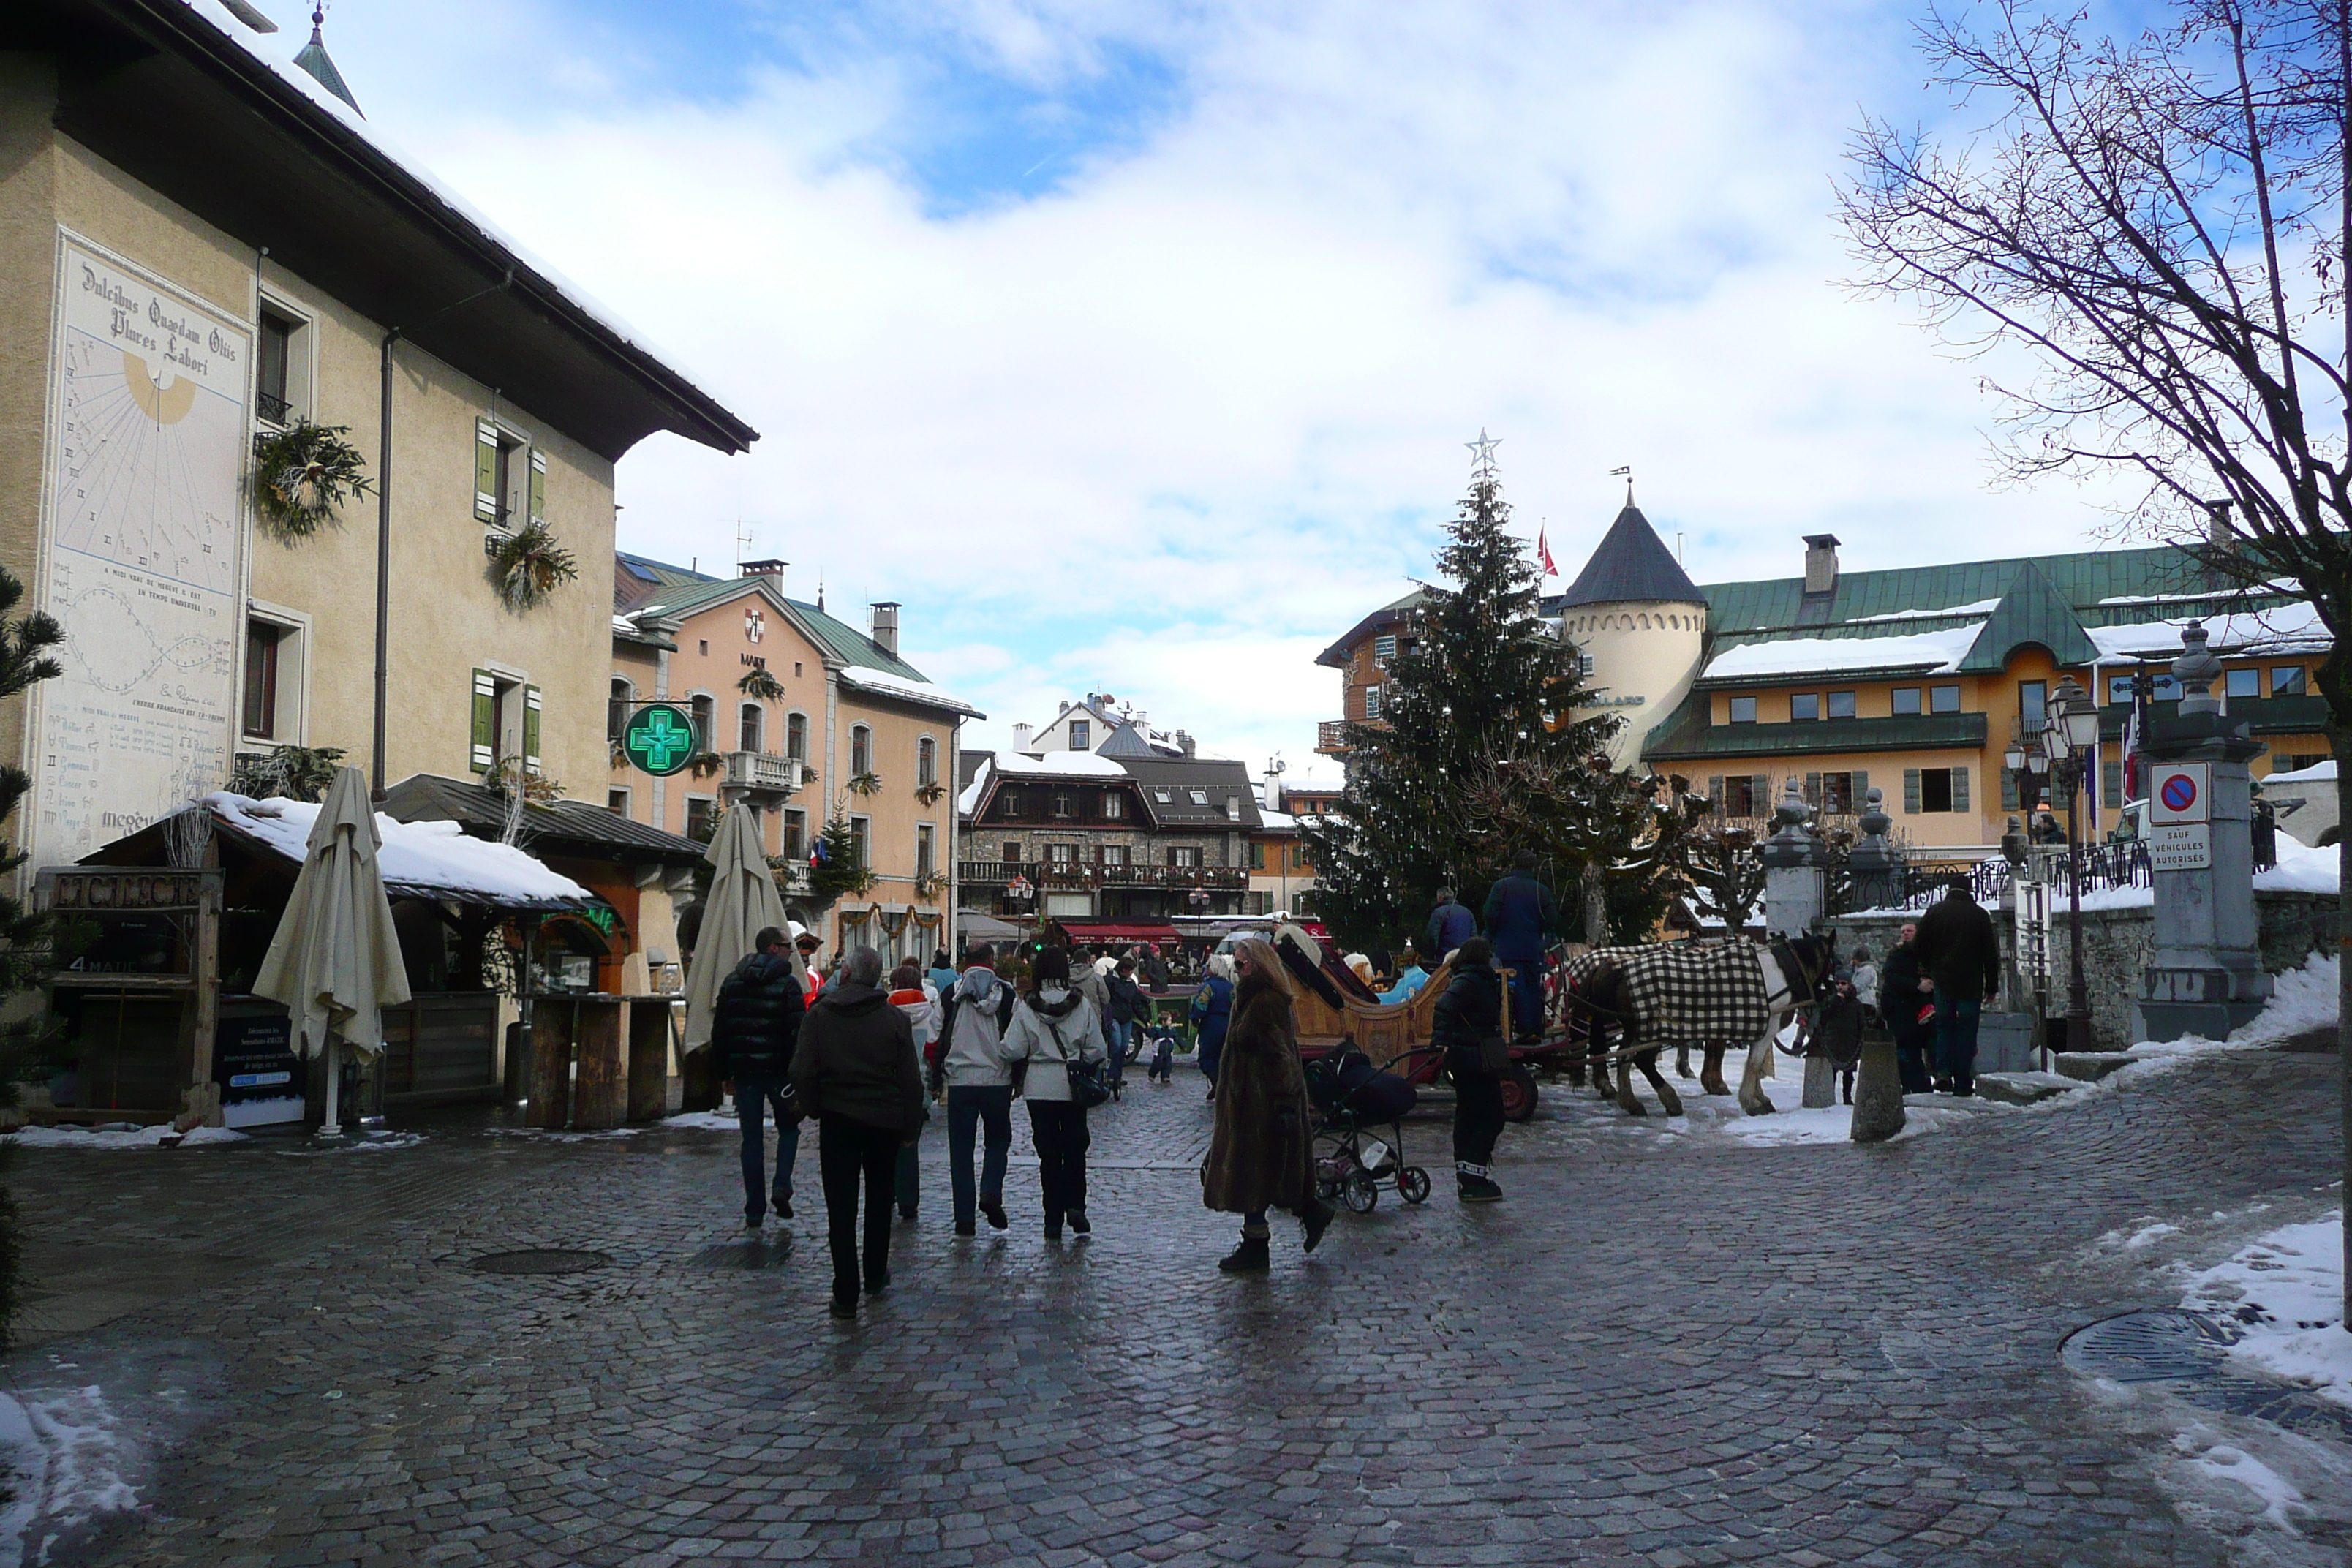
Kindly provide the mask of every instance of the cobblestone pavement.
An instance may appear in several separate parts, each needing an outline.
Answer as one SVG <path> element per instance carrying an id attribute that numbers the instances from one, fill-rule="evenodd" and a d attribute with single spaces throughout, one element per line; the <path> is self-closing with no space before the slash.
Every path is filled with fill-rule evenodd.
<path id="1" fill-rule="evenodd" d="M 2061 1370 L 2059 1342 L 2087 1321 L 2178 1297 L 2095 1238 L 2148 1217 L 2333 1204 L 2337 1072 L 2333 1058 L 2269 1053 L 2224 1058 L 2048 1113 L 2009 1113 L 1872 1151 L 1623 1136 L 1556 1110 L 1504 1139 L 1505 1205 L 1463 1208 L 1452 1200 L 1442 1119 L 1408 1124 L 1408 1146 L 1440 1176 L 1429 1205 L 1344 1215 L 1313 1258 L 1281 1227 L 1270 1278 L 1217 1275 L 1234 1223 L 1202 1211 L 1193 1168 L 1209 1126 L 1194 1076 L 1097 1112 L 1091 1240 L 1045 1242 L 1030 1170 L 1013 1172 L 1011 1233 L 959 1244 L 948 1225 L 942 1126 L 927 1135 L 923 1215 L 898 1231 L 894 1288 L 852 1325 L 829 1321 L 814 1149 L 803 1151 L 795 1251 L 742 1243 L 731 1135 L 680 1130 L 562 1142 L 445 1121 L 411 1148 L 319 1156 L 255 1145 L 138 1153 L 17 1152 L 8 1173 L 32 1231 L 33 1341 L 0 1368 L 6 1387 L 91 1383 L 107 1390 L 141 1467 L 141 1510 L 57 1548 L 53 1561 L 147 1564 L 659 1563 L 699 1558 L 997 1563 L 1885 1563 L 2097 1565 L 2251 1561 L 2243 1521 L 2216 1522 L 2159 1485 L 2162 1436 Z M 532 1247 L 597 1248 L 611 1265 L 564 1278 L 497 1277 L 469 1266 L 478 1254 Z M 2293 1560 L 2343 1561 L 2341 1519 L 2305 1523 Z"/>

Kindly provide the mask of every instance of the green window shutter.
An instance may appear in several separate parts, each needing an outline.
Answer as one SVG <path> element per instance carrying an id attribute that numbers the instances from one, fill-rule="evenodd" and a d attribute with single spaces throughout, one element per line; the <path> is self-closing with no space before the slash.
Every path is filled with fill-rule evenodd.
<path id="1" fill-rule="evenodd" d="M 2021 809 L 2021 804 L 2014 772 L 2004 766 L 2000 771 L 2001 791 L 2001 808 L 2005 811 L 2015 811 Z"/>
<path id="2" fill-rule="evenodd" d="M 528 509 L 529 521 L 534 527 L 545 521 L 545 496 L 547 464 L 543 454 L 534 447 L 530 455 Z"/>
<path id="3" fill-rule="evenodd" d="M 534 684 L 524 687 L 524 701 L 522 749 L 526 769 L 531 775 L 540 773 L 541 756 L 541 689 Z"/>
<path id="4" fill-rule="evenodd" d="M 2102 763 L 2102 784 L 2101 803 L 2103 806 L 2122 805 L 2124 798 L 2123 765 L 2119 759 L 2108 759 Z"/>
<path id="5" fill-rule="evenodd" d="M 1725 778 L 1721 775 L 1712 775 L 1708 778 L 1706 791 L 1712 814 L 1722 815 L 1725 805 Z"/>
<path id="6" fill-rule="evenodd" d="M 472 673 L 472 699 L 470 764 L 474 772 L 487 772 L 495 764 L 496 680 L 489 671 L 477 668 Z"/>
<path id="7" fill-rule="evenodd" d="M 1777 801 L 1772 790 L 1772 783 L 1769 773 L 1750 776 L 1750 786 L 1755 816 L 1769 819 L 1773 816 Z"/>
<path id="8" fill-rule="evenodd" d="M 1853 809 L 1857 815 L 1867 809 L 1867 795 L 1870 786 L 1867 772 L 1855 770 L 1851 775 L 1851 791 Z"/>
<path id="9" fill-rule="evenodd" d="M 476 510 L 478 521 L 493 523 L 499 520 L 500 499 L 497 493 L 499 440 L 498 427 L 490 420 L 478 418 L 476 460 Z"/>
<path id="10" fill-rule="evenodd" d="M 1918 814 L 1922 811 L 1921 769 L 1906 769 L 1904 774 L 1904 797 L 1903 809 L 1906 814 Z"/>
<path id="11" fill-rule="evenodd" d="M 1957 767 L 1950 770 L 1952 806 L 1954 813 L 1963 813 L 1970 810 L 1969 789 L 1969 769 L 1966 767 Z"/>
<path id="12" fill-rule="evenodd" d="M 1805 802 L 1818 810 L 1822 805 L 1822 774 L 1819 773 L 1809 773 L 1805 775 L 1804 796 Z"/>

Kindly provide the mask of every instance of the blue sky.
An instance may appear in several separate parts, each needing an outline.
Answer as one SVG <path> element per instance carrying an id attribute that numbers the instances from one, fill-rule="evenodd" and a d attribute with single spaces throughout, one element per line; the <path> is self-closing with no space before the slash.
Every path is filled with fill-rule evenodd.
<path id="1" fill-rule="evenodd" d="M 2085 545 L 2106 520 L 2080 492 L 1990 489 L 1976 368 L 1949 360 L 1892 304 L 1853 300 L 1830 205 L 1843 143 L 1864 111 L 1925 114 L 1907 5 L 1741 0 L 1373 6 L 1300 0 L 886 0 L 869 5 L 579 0 L 340 0 L 328 43 L 372 120 L 541 256 L 636 324 L 766 434 L 751 458 L 730 459 L 656 437 L 622 465 L 625 547 L 730 567 L 738 523 L 850 619 L 872 598 L 904 602 L 908 649 L 934 678 L 990 710 L 988 735 L 1050 716 L 1055 696 L 1107 689 L 1229 754 L 1309 766 L 1314 720 L 1338 713 L 1337 676 L 1310 663 L 1325 642 L 1423 572 L 1468 474 L 1464 441 L 1489 429 L 1525 535 L 1543 525 L 1568 574 L 1614 515 L 1629 463 L 1645 511 L 1701 581 L 1794 574 L 1803 532 L 1837 531 L 1854 567 Z M 292 0 L 263 0 L 289 54 L 306 34 Z"/>

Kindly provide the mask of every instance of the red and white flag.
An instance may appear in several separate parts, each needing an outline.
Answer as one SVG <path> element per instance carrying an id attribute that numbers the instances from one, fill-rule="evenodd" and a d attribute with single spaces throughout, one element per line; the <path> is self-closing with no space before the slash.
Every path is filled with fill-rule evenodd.
<path id="1" fill-rule="evenodd" d="M 1538 548 L 1539 562 L 1545 576 L 1556 577 L 1559 574 L 1548 546 L 1545 528 L 1539 527 Z"/>

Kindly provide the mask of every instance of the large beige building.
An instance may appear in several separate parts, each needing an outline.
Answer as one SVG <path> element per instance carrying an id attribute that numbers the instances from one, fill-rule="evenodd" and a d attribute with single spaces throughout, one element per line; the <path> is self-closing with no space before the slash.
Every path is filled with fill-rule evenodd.
<path id="1" fill-rule="evenodd" d="M 0 315 L 14 350 L 0 362 L 0 559 L 65 626 L 64 674 L 0 710 L 0 746 L 35 776 L 23 829 L 37 864 L 71 860 L 226 781 L 235 753 L 286 744 L 340 748 L 382 787 L 416 773 L 470 779 L 508 758 L 599 800 L 605 783 L 614 463 L 646 435 L 667 429 L 726 452 L 744 449 L 755 432 L 377 142 L 354 107 L 273 52 L 280 46 L 175 0 L 45 0 L 0 20 Z M 342 428 L 377 489 L 306 540 L 284 542 L 254 524 L 255 441 L 304 420 Z M 527 611 L 503 603 L 489 562 L 501 540 L 541 523 L 581 570 Z"/>

